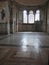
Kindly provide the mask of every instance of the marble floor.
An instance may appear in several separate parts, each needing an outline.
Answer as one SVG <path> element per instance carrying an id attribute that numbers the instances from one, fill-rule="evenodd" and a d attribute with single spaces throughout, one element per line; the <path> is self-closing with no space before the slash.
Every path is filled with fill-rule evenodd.
<path id="1" fill-rule="evenodd" d="M 39 32 L 19 32 L 14 34 L 13 34 L 10 36 L 9 36 L 6 38 L 0 40 L 0 65 L 48 65 L 48 61 L 49 57 L 48 59 L 49 55 L 49 35 L 45 33 Z"/>
<path id="2" fill-rule="evenodd" d="M 8 34 L 2 35 L 0 33 L 0 40 L 2 40 L 8 37 L 9 36 L 13 35 L 12 34 L 6 35 Z"/>

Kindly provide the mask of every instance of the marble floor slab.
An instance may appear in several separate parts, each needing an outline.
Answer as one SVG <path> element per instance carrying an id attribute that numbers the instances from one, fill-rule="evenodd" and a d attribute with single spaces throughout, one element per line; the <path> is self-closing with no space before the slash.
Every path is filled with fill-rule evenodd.
<path id="1" fill-rule="evenodd" d="M 49 53 L 49 35 L 48 34 L 39 32 L 40 33 L 34 32 L 22 32 L 20 33 L 21 32 L 13 34 L 12 35 L 4 39 L 0 40 L 0 65 L 48 65 Z"/>

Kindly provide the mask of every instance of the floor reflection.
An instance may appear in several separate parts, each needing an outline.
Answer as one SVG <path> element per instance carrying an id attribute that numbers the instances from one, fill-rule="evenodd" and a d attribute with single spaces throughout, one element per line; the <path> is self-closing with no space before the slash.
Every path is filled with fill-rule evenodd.
<path id="1" fill-rule="evenodd" d="M 27 47 L 28 46 L 21 46 L 21 50 L 25 52 L 28 50 Z"/>
<path id="2" fill-rule="evenodd" d="M 46 47 L 49 46 L 49 36 L 45 35 L 44 33 L 44 36 L 41 32 L 40 34 L 38 33 L 34 34 L 36 33 L 26 33 L 28 34 L 24 33 L 16 33 L 18 34 L 13 34 L 13 35 L 3 40 L 0 40 L 0 47 L 2 43 L 3 46 L 0 48 L 0 64 L 3 65 L 7 65 L 9 62 L 9 65 L 16 65 L 15 62 L 16 63 L 20 63 L 20 64 L 16 64 L 18 65 L 22 64 L 21 65 L 23 64 L 21 63 L 25 63 L 23 65 L 44 65 L 48 65 L 48 56 L 49 48 Z M 43 46 L 45 47 L 40 47 Z M 3 47 L 4 45 L 4 49 Z M 38 36 L 38 34 L 39 34 L 39 35 Z M 8 46 L 8 47 L 7 48 L 7 46 Z M 9 48 L 9 46 L 10 46 L 10 47 Z M 26 64 L 26 63 L 27 63 L 28 64 Z M 30 63 L 31 63 L 32 64 L 30 64 Z"/>

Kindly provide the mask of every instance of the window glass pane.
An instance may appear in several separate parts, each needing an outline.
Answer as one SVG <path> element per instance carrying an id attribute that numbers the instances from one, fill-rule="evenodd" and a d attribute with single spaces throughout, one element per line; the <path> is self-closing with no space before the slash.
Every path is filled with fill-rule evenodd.
<path id="1" fill-rule="evenodd" d="M 30 11 L 29 14 L 29 23 L 34 23 L 34 16 L 33 11 Z"/>
<path id="2" fill-rule="evenodd" d="M 23 23 L 27 23 L 27 11 L 25 9 L 23 12 Z"/>
<path id="3" fill-rule="evenodd" d="M 40 12 L 41 11 L 37 10 L 35 16 L 35 21 L 40 21 Z"/>

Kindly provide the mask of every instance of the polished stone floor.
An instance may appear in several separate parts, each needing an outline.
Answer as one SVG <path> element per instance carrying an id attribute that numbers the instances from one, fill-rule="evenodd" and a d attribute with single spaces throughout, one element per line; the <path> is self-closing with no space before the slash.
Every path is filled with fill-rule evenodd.
<path id="1" fill-rule="evenodd" d="M 48 65 L 49 49 L 49 35 L 45 33 L 37 32 L 18 32 L 20 33 L 11 34 L 13 35 L 9 36 L 6 38 L 0 40 L 0 65 Z"/>

